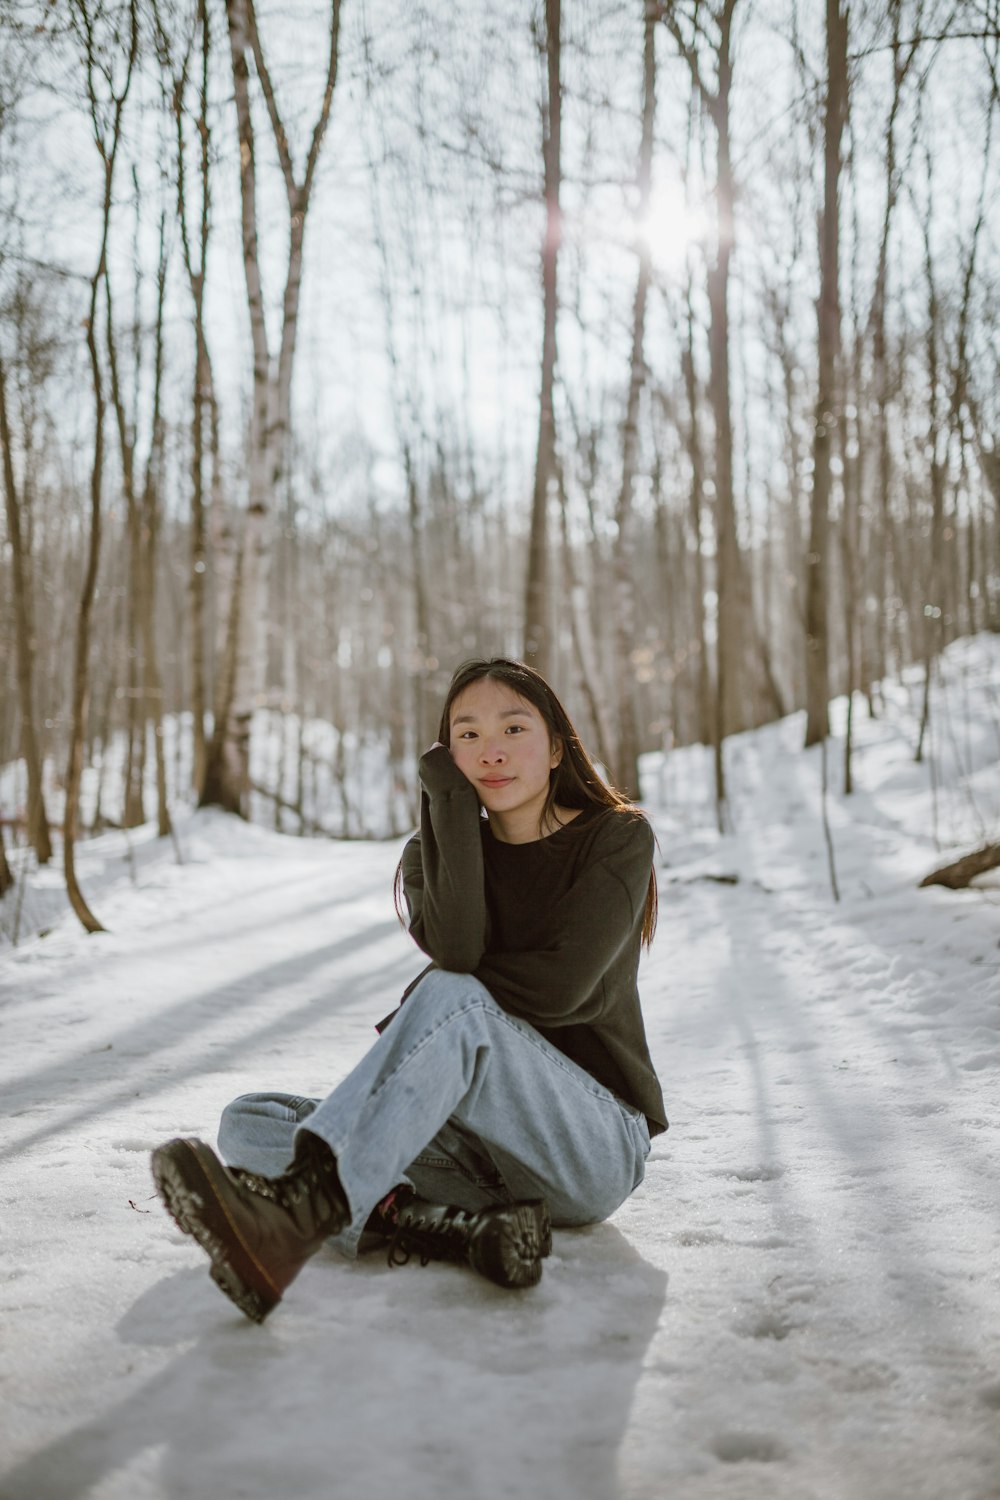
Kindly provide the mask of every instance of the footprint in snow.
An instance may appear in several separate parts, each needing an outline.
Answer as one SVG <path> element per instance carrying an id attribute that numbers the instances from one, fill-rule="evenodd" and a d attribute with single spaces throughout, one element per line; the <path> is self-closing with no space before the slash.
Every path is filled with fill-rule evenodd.
<path id="1" fill-rule="evenodd" d="M 719 1435 L 710 1446 L 716 1457 L 725 1463 L 754 1462 L 776 1462 L 788 1457 L 788 1449 L 776 1438 L 767 1434 L 736 1431 Z"/>
<path id="2" fill-rule="evenodd" d="M 725 1235 L 709 1229 L 689 1229 L 680 1231 L 672 1236 L 674 1243 L 683 1247 L 694 1247 L 727 1243 Z"/>
<path id="3" fill-rule="evenodd" d="M 767 1182 L 776 1181 L 785 1175 L 785 1168 L 772 1165 L 757 1165 L 739 1169 L 729 1168 L 721 1168 L 713 1169 L 712 1175 L 744 1183 Z"/>
<path id="4" fill-rule="evenodd" d="M 993 1051 L 976 1055 L 959 1066 L 965 1071 L 981 1071 L 994 1066 L 1000 1063 L 1000 1051 Z"/>
<path id="5" fill-rule="evenodd" d="M 776 1311 L 753 1315 L 736 1323 L 733 1330 L 738 1336 L 750 1339 L 783 1341 L 800 1325 L 783 1313 Z"/>

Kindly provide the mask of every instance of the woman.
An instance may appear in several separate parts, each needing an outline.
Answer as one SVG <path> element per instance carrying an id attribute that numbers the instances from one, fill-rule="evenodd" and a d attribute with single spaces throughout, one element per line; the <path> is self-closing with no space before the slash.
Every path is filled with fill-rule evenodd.
<path id="1" fill-rule="evenodd" d="M 413 938 L 432 961 L 405 994 L 366 1057 L 324 1101 L 270 1093 L 243 1096 L 225 1110 L 218 1135 L 223 1162 L 201 1141 L 177 1139 L 153 1152 L 154 1179 L 173 1219 L 207 1251 L 214 1280 L 249 1317 L 262 1322 L 305 1263 L 326 1240 L 353 1257 L 365 1232 L 391 1241 L 390 1259 L 417 1249 L 423 1257 L 462 1259 L 504 1287 L 535 1285 L 551 1245 L 550 1226 L 579 1225 L 606 1219 L 642 1180 L 651 1136 L 667 1128 L 662 1096 L 648 1051 L 635 981 L 641 944 L 652 940 L 657 915 L 652 834 L 644 817 L 600 779 L 559 700 L 534 668 L 496 657 L 465 664 L 450 683 L 436 744 L 420 759 L 421 821 L 396 870 Z"/>

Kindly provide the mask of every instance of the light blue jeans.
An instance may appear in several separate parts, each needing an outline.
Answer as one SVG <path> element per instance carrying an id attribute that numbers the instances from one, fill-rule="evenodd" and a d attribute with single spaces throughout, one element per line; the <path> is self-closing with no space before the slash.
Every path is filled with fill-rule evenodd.
<path id="1" fill-rule="evenodd" d="M 580 1225 L 606 1219 L 642 1181 L 650 1145 L 646 1120 L 543 1038 L 532 1026 L 508 1015 L 474 976 L 434 969 L 421 980 L 368 1053 L 339 1086 L 323 1100 L 275 1093 L 253 1093 L 238 1098 L 222 1113 L 218 1149 L 226 1162 L 268 1176 L 277 1176 L 289 1166 L 302 1123 L 332 1149 L 352 1215 L 350 1225 L 330 1243 L 343 1254 L 353 1258 L 371 1210 L 396 1185 L 407 1180 L 421 1197 L 471 1210 L 528 1198 L 545 1197 L 556 1226 Z"/>

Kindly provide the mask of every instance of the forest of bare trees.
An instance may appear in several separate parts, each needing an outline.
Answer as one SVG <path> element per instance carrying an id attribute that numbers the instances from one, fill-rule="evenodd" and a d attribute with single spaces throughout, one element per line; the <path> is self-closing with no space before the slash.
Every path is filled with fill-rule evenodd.
<path id="1" fill-rule="evenodd" d="M 617 784 L 636 796 L 641 753 L 696 742 L 713 745 L 719 826 L 727 822 L 726 738 L 801 708 L 807 745 L 826 739 L 830 698 L 850 695 L 843 787 L 851 790 L 851 714 L 880 712 L 881 679 L 915 665 L 927 683 L 915 755 L 922 754 L 936 657 L 954 637 L 1000 628 L 1000 10 L 999 0 L 681 0 L 386 7 L 377 0 L 56 0 L 0 0 L 0 421 L 5 519 L 0 567 L 0 817 L 4 842 L 41 863 L 62 856 L 70 898 L 84 926 L 99 926 L 75 877 L 75 843 L 103 825 L 132 827 L 199 802 L 247 813 L 251 798 L 288 831 L 371 835 L 348 790 L 366 755 L 384 767 L 385 832 L 403 832 L 414 815 L 415 758 L 436 733 L 436 707 L 456 663 L 475 653 L 521 655 L 551 676 Z M 265 730 L 278 750 L 255 771 L 253 738 Z"/>

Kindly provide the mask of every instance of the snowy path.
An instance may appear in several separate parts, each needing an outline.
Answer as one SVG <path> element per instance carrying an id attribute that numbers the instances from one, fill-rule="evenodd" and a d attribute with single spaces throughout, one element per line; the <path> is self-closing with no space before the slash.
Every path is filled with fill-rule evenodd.
<path id="1" fill-rule="evenodd" d="M 540 1288 L 517 1297 L 446 1265 L 390 1271 L 378 1256 L 352 1267 L 321 1255 L 263 1329 L 247 1324 L 212 1287 L 198 1253 L 151 1200 L 147 1149 L 173 1133 L 213 1134 L 220 1107 L 234 1094 L 263 1085 L 320 1093 L 351 1067 L 419 961 L 393 917 L 388 891 L 399 845 L 312 845 L 203 815 L 181 828 L 185 866 L 151 843 L 140 848 L 138 885 L 106 880 L 100 915 L 114 931 L 89 940 L 69 926 L 0 960 L 4 1127 L 0 1145 L 4 1275 L 0 1306 L 0 1500 L 263 1500 L 344 1495 L 546 1500 L 983 1500 L 1000 1496 L 1000 892 L 915 892 L 913 872 L 931 862 L 920 827 L 904 835 L 872 769 L 870 801 L 833 809 L 845 900 L 833 907 L 808 797 L 781 775 L 735 837 L 721 843 L 662 813 L 661 929 L 642 976 L 648 1024 L 673 1126 L 655 1145 L 645 1186 L 608 1225 L 558 1235 Z M 760 756 L 779 756 L 777 729 Z M 738 873 L 738 885 L 698 877 Z"/>
<path id="2" fill-rule="evenodd" d="M 991 1025 L 953 1027 L 955 971 L 930 975 L 823 913 L 785 908 L 776 931 L 773 898 L 762 894 L 731 911 L 732 895 L 697 890 L 680 922 L 680 959 L 669 988 L 686 999 L 653 1024 L 660 1054 L 667 1057 L 677 1131 L 662 1152 L 667 1180 L 630 1210 L 622 1228 L 644 1246 L 665 1223 L 670 1290 L 632 1420 L 644 1429 L 642 1478 L 662 1464 L 662 1485 L 637 1481 L 627 1494 L 692 1496 L 969 1496 L 1000 1495 L 1000 1329 L 997 1075 L 1000 1052 L 994 967 Z M 739 1467 L 739 1474 L 720 1474 L 716 1460 Z"/>

